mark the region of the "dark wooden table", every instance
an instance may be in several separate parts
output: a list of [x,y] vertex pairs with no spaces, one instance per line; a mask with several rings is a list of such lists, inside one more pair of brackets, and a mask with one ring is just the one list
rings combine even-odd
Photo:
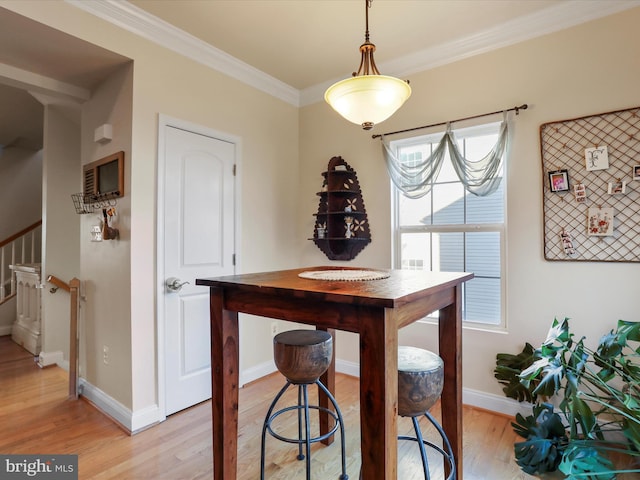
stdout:
[[[239,357],[238,312],[308,324],[331,332],[335,329],[358,333],[360,346],[360,395],[362,478],[369,480],[397,480],[397,362],[398,330],[439,309],[439,354],[444,359],[445,379],[442,397],[442,423],[454,450],[458,478],[462,478],[462,439],[461,284],[472,278],[474,274],[393,270],[387,279],[364,281],[331,281],[304,279],[297,275],[304,271],[331,269],[333,267],[311,267],[301,269],[197,279],[195,284],[210,287],[214,480],[235,480],[237,476],[238,389]],[[331,367],[324,380],[333,390],[335,369]]]

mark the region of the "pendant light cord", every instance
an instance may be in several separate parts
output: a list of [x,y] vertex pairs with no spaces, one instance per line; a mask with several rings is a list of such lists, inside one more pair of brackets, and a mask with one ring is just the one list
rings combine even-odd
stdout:
[[370,40],[369,30],[368,21],[368,11],[372,4],[372,0],[366,0],[365,3],[365,23],[366,27],[365,32],[365,43],[368,43]]

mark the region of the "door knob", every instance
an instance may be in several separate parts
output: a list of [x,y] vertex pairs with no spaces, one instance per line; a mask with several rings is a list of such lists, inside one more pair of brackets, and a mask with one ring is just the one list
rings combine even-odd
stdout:
[[165,284],[168,290],[176,292],[180,291],[184,284],[189,284],[188,280],[183,282],[178,278],[174,277],[170,277],[166,280]]

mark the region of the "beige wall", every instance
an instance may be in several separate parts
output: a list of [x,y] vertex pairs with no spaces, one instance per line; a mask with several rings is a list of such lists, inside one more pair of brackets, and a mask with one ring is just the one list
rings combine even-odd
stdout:
[[[506,330],[498,332],[464,329],[464,388],[501,396],[501,391],[492,373],[497,352],[519,352],[525,341],[541,343],[554,316],[571,317],[574,330],[595,342],[620,319],[640,321],[637,299],[640,293],[638,264],[548,262],[543,259],[541,192],[542,178],[539,137],[541,123],[639,106],[638,79],[640,75],[640,57],[628,53],[631,46],[640,44],[640,9],[635,9],[570,29],[415,75],[409,76],[414,94],[396,115],[374,130],[379,133],[455,119],[527,103],[531,107],[514,119],[512,154],[508,165],[507,256],[506,275],[507,287]],[[380,151],[380,143],[365,132],[341,119],[326,105],[319,103],[301,110],[301,192],[309,192],[301,201],[299,238],[309,237],[313,228],[313,214],[317,207],[315,193],[321,184],[321,173],[331,156],[340,155],[357,170],[370,223],[373,241],[352,263],[363,266],[386,267],[390,266],[390,187]],[[403,333],[401,341],[435,348],[436,327],[422,324],[409,327]],[[337,357],[350,361],[357,361],[356,338],[340,337]],[[323,255],[310,242],[304,247],[302,264],[323,263]],[[633,181],[632,189],[639,191],[640,185]]]
[[[132,293],[130,265],[131,237],[131,166],[134,160],[131,154],[132,126],[133,65],[130,63],[108,77],[92,93],[91,99],[82,106],[82,136],[81,140],[82,166],[117,152],[124,151],[124,197],[117,198],[115,222],[113,226],[119,230],[118,240],[90,241],[90,228],[94,225],[100,225],[103,217],[100,207],[93,213],[80,216],[80,277],[84,282],[84,292],[86,299],[83,303],[81,341],[82,377],[124,405],[131,405],[132,397],[131,365],[132,359],[131,324],[131,299]],[[113,126],[113,140],[102,145],[94,141],[94,130],[105,123]],[[108,351],[106,364],[103,357],[105,346]]]
[[[43,243],[42,278],[45,282],[49,275],[53,275],[67,283],[79,274],[80,258],[79,216],[75,212],[70,194],[79,191],[80,173],[80,134],[79,115],[73,115],[65,108],[58,105],[50,104],[45,107],[44,135],[43,188],[43,199],[41,209],[43,221]],[[69,329],[70,307],[69,295],[60,289],[53,294],[50,289],[51,285],[47,284],[42,290],[42,350],[47,353],[63,351],[64,357],[68,361],[69,345]]]
[[[3,240],[41,219],[42,191],[42,151],[37,152],[21,148],[10,148],[3,151],[0,157],[0,201],[3,207],[0,216],[0,240]],[[19,211],[21,215],[13,215],[14,211]]]

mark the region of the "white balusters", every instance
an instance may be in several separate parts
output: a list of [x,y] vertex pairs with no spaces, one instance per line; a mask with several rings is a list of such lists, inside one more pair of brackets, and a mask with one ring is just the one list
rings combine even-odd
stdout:
[[18,233],[15,237],[11,237],[6,241],[0,242],[0,304],[7,298],[16,294],[16,283],[15,276],[10,268],[12,265],[21,264],[31,264],[39,262],[40,252],[36,250],[41,243],[39,239],[41,235],[41,222],[39,222]]

